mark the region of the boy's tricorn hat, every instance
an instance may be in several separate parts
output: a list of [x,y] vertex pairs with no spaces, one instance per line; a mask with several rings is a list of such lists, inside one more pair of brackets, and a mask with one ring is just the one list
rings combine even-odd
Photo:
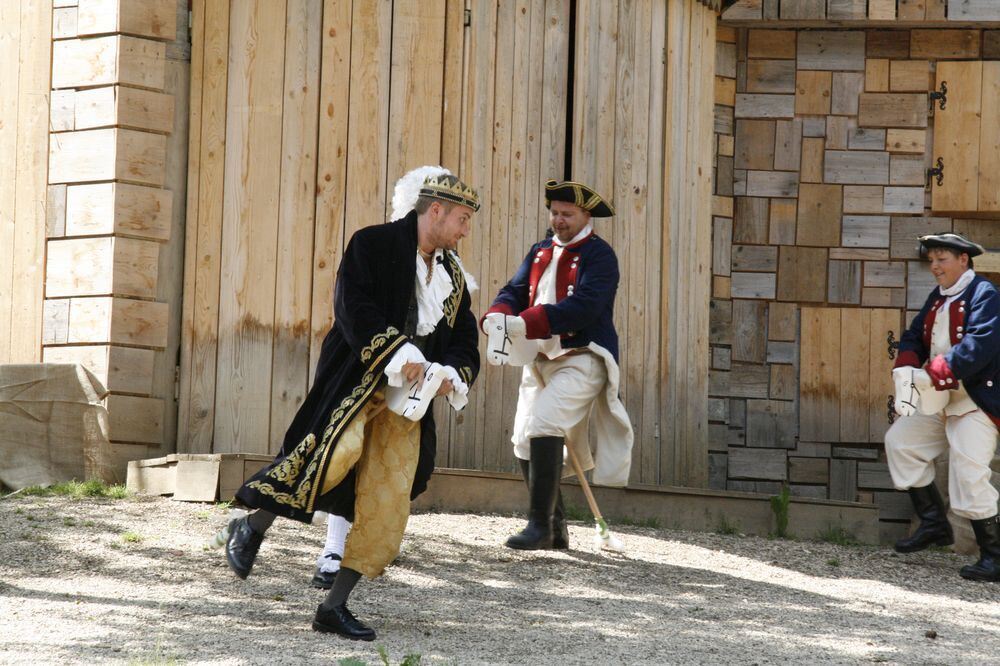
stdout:
[[968,254],[970,258],[986,253],[984,247],[965,238],[961,235],[949,232],[942,233],[932,234],[921,236],[919,239],[921,246],[920,254],[925,257],[930,249],[942,248],[951,249],[959,252]]
[[573,181],[566,181],[560,182],[550,179],[545,183],[545,204],[548,209],[552,201],[561,201],[574,204],[587,211],[594,217],[612,217],[615,213],[613,206],[591,188],[581,183]]

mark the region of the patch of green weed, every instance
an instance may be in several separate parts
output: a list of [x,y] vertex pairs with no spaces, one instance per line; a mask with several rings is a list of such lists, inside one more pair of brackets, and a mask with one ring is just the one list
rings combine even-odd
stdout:
[[787,538],[788,517],[790,501],[790,490],[786,483],[779,494],[770,498],[771,507],[775,517],[776,524],[775,535],[779,538]]

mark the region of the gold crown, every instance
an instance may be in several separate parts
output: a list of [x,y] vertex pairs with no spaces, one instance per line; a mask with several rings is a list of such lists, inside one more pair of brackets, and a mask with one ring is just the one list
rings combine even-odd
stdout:
[[[425,179],[420,190],[420,196],[427,196],[441,199],[466,206],[477,212],[480,207],[480,200],[477,192],[455,177],[447,174],[436,176],[430,176]],[[456,179],[454,183],[449,182],[452,178]]]

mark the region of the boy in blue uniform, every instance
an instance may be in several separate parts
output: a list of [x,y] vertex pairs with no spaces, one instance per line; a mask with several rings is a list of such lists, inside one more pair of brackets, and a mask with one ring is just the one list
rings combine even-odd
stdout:
[[920,242],[930,262],[930,269],[938,284],[902,338],[896,367],[925,367],[936,390],[951,392],[945,408],[937,414],[903,416],[888,430],[885,443],[890,473],[897,489],[908,490],[920,523],[914,534],[896,543],[897,552],[915,552],[933,545],[950,545],[954,540],[942,499],[934,484],[934,459],[949,450],[949,495],[953,513],[970,520],[980,549],[980,559],[973,565],[963,567],[959,575],[970,580],[1000,581],[1000,522],[997,491],[991,484],[990,464],[996,451],[1000,413],[1000,295],[992,283],[974,273],[972,259],[985,251],[982,247],[956,234],[944,233],[920,237]]

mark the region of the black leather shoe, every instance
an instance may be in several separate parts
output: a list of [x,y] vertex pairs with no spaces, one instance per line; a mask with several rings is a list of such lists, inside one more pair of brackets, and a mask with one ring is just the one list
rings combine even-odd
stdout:
[[312,624],[312,629],[319,632],[336,634],[354,640],[373,641],[376,637],[375,631],[356,618],[348,609],[345,602],[326,611],[321,604],[318,608]]
[[916,514],[920,519],[920,523],[912,535],[896,542],[895,551],[902,553],[910,553],[920,551],[932,546],[946,546],[954,543],[952,528],[947,518],[947,513],[942,499],[935,485],[931,484],[920,488],[910,488],[909,492]]
[[229,537],[226,544],[226,555],[229,566],[241,579],[246,579],[252,570],[257,554],[264,537],[252,529],[246,517],[232,520],[229,526]]
[[527,550],[548,549],[553,548],[553,516],[557,501],[562,464],[564,437],[537,437],[531,439],[530,445],[529,478],[529,497],[530,501],[527,526],[518,534],[510,537],[505,544],[510,548]]
[[[565,513],[561,490],[557,493],[557,499],[552,521],[553,525],[553,540],[552,549],[569,549],[569,537],[567,524],[565,518]],[[526,460],[518,459],[523,477],[530,493],[530,463]]]
[[975,564],[962,567],[960,574],[964,579],[987,582],[1000,582],[1000,516],[993,516],[992,518],[981,520],[970,520],[980,549],[980,558]]

